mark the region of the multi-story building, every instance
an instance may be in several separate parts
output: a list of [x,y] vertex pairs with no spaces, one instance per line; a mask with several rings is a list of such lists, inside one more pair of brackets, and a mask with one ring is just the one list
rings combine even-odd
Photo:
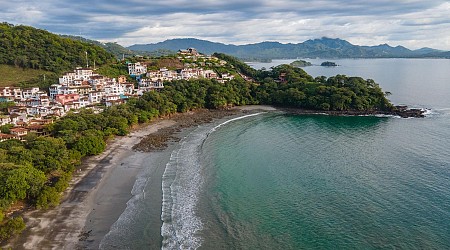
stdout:
[[93,91],[88,94],[88,101],[92,104],[97,104],[101,102],[104,95],[104,92],[102,91]]
[[139,76],[144,74],[147,73],[147,66],[140,63],[141,62],[137,62],[135,63],[128,63],[128,69],[129,75],[134,76]]
[[150,79],[141,79],[139,82],[138,87],[139,85],[139,89],[145,88],[146,89],[159,89],[164,88],[164,85],[162,81],[153,81]]
[[88,68],[84,68],[78,67],[72,72],[68,72],[64,74],[60,79],[59,77],[59,83],[61,84],[76,85],[81,85],[82,82],[90,80],[92,76],[99,75],[94,73],[92,69]]
[[80,95],[76,93],[72,94],[60,94],[56,95],[56,96],[55,100],[62,105],[64,105],[69,102],[76,102],[80,99]]

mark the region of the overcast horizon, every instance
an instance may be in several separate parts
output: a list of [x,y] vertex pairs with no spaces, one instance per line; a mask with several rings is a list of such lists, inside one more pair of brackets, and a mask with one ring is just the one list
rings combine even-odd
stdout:
[[194,38],[216,42],[239,45],[271,41],[283,43],[300,43],[310,39],[325,37],[344,39],[355,45],[363,45],[372,46],[386,43],[394,47],[399,45],[412,49],[427,47],[450,51],[450,2],[441,0],[420,1],[416,0],[400,0],[395,2],[384,0],[373,2],[361,0],[322,0],[318,1],[308,0],[301,2],[290,0],[271,1],[265,0],[235,1],[197,1],[175,0],[170,2],[159,0],[148,2],[143,0],[113,1],[102,0],[94,1],[80,0],[74,3],[54,0],[41,0],[38,5],[32,0],[15,0],[6,2],[2,1],[1,21],[10,23],[28,25],[59,34],[74,35],[104,42],[116,42],[124,46],[161,42],[168,39],[181,38]]

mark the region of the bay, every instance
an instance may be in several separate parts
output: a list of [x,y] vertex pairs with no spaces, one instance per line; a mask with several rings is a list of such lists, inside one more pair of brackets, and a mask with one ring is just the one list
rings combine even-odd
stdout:
[[[450,102],[450,60],[412,59],[339,59],[334,61],[341,66],[329,68],[318,66],[304,67],[305,71],[314,76],[342,74],[374,79],[386,91],[392,92],[390,98],[393,103],[429,109],[426,118],[403,119],[394,117],[342,117],[319,115],[288,115],[281,112],[267,112],[204,125],[189,131],[164,159],[168,158],[162,182],[163,204],[161,217],[163,224],[161,231],[163,249],[402,249],[450,249]],[[148,181],[153,173],[143,172],[133,188],[140,193],[133,199],[104,243],[112,242],[114,246],[126,245],[130,248],[145,248],[156,245],[146,232],[154,223],[149,218],[153,202],[145,196]],[[281,60],[253,67],[269,67],[292,61]],[[315,59],[310,61],[317,65],[326,60]]]
[[209,249],[450,249],[450,100],[450,65],[448,60],[414,59],[392,59],[358,60],[344,59],[334,61],[341,66],[330,68],[314,66],[303,68],[312,76],[342,74],[374,79],[385,90],[394,93],[390,98],[394,103],[432,109],[424,119],[403,119],[391,117],[340,117],[317,115],[296,116],[279,113],[268,113],[228,123],[209,135],[203,144],[200,158],[205,180],[196,213],[203,223],[203,229],[198,237],[202,238],[201,248]]
[[[358,76],[375,80],[381,86],[384,91],[388,91],[393,94],[388,98],[396,104],[406,104],[416,107],[450,108],[450,60],[446,59],[302,59],[312,63],[314,65],[301,68],[314,77],[321,76],[325,76],[329,77],[339,74],[350,76]],[[288,64],[295,60],[274,60],[270,63],[250,63],[248,64],[257,69],[273,67],[282,64]],[[334,67],[328,67],[318,66],[325,61],[330,61],[335,62],[340,66]]]

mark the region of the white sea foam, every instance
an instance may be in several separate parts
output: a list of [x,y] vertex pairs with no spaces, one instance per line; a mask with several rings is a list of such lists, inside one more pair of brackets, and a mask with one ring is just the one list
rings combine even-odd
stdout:
[[115,223],[111,226],[110,230],[104,237],[101,241],[99,245],[99,249],[108,249],[115,248],[126,249],[130,249],[125,242],[134,236],[130,236],[130,228],[132,228],[135,220],[136,220],[136,211],[138,211],[140,206],[142,210],[141,200],[145,198],[145,193],[144,191],[148,183],[149,175],[145,171],[139,174],[133,186],[131,193],[133,196],[126,204],[126,208]]
[[198,235],[199,231],[203,229],[203,225],[199,217],[195,216],[195,209],[198,199],[198,194],[203,183],[203,179],[200,173],[200,164],[199,160],[200,146],[206,137],[205,129],[199,128],[181,141],[179,149],[175,150],[172,154],[164,172],[162,184],[163,195],[162,212],[161,218],[163,222],[161,233],[163,237],[163,249],[197,249],[201,244],[201,239]]
[[429,112],[431,116],[436,115],[450,115],[450,108],[440,108],[436,109],[431,109],[426,111]]
[[200,247],[203,239],[198,235],[203,228],[203,223],[196,214],[196,206],[198,201],[198,197],[204,182],[203,176],[201,174],[200,156],[202,144],[210,133],[214,132],[220,127],[230,122],[265,113],[264,112],[246,115],[228,120],[212,128],[210,125],[198,128],[180,141],[179,148],[173,151],[169,161],[166,165],[162,180],[162,189],[163,193],[162,210],[161,218],[163,222],[161,233],[163,240],[162,249],[196,249]]
[[[401,118],[401,117],[397,115],[393,115],[379,114],[376,114],[373,116],[377,117],[384,118],[388,117],[386,118]],[[369,117],[373,115],[367,115]]]
[[212,129],[211,128],[210,133],[216,131],[216,129],[217,129],[222,126],[230,122],[231,122],[242,119],[258,115],[266,113],[267,112],[258,112],[260,113],[256,113],[242,116],[234,118],[233,118],[222,123],[216,126]]

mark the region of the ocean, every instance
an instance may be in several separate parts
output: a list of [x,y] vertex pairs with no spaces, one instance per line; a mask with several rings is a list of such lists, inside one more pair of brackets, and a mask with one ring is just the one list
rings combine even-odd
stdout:
[[[303,69],[313,76],[342,74],[374,79],[386,91],[392,92],[390,99],[393,103],[428,109],[426,118],[368,117],[341,117],[321,115],[290,115],[279,112],[264,112],[200,126],[185,136],[173,150],[163,176],[162,249],[398,249],[450,249],[450,60],[424,59],[341,59],[333,61],[341,66],[331,68],[312,66]],[[156,240],[145,237],[145,217],[145,205],[135,205],[132,212],[143,215],[134,224],[122,229],[122,234],[132,234],[142,242]],[[292,61],[278,60],[268,64],[252,64],[254,68],[268,67]],[[316,65],[325,60],[309,60]],[[140,178],[139,183],[144,183],[145,179]]]

